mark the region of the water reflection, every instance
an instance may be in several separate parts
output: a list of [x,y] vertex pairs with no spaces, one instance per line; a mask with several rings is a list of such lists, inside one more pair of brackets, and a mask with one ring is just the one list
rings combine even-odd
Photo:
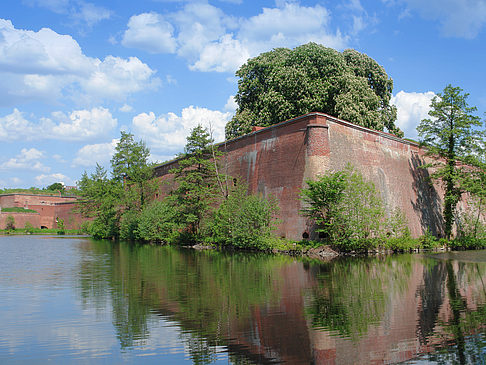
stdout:
[[[8,336],[0,333],[0,360],[19,360],[73,359],[106,362],[134,362],[163,361],[168,363],[191,362],[195,364],[223,363],[248,364],[300,363],[304,364],[421,363],[481,363],[486,358],[486,251],[425,255],[403,255],[380,258],[341,259],[327,263],[277,256],[243,253],[224,253],[86,240],[38,240],[31,238],[23,242],[10,242],[0,239],[0,245],[5,259],[0,265],[0,323]],[[26,266],[25,256],[33,261]]]
[[[103,276],[110,278],[114,323],[122,348],[131,348],[150,336],[147,326],[148,317],[153,314],[174,322],[187,334],[184,341],[194,363],[211,363],[220,349],[226,349],[232,361],[238,363],[391,363],[405,361],[445,348],[460,364],[476,360],[476,355],[466,355],[470,335],[483,333],[486,271],[484,262],[467,263],[440,256],[432,257],[405,255],[393,257],[361,259],[342,259],[329,263],[303,262],[284,257],[244,254],[228,254],[211,251],[198,252],[159,247],[119,245],[97,243],[95,248],[108,250],[113,263],[107,266],[112,271]],[[91,288],[82,292],[83,298],[89,298],[93,292]]]

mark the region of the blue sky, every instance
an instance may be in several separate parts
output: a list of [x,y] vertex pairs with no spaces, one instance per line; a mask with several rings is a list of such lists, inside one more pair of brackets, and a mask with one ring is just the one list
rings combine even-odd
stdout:
[[478,115],[483,117],[486,110],[486,73],[484,69],[486,54],[486,0],[422,0],[264,1],[228,0],[198,1],[152,0],[124,1],[44,0],[1,0],[0,9],[0,188],[42,186],[59,181],[72,186],[84,171],[92,172],[97,161],[107,167],[121,130],[129,131],[147,143],[154,161],[163,161],[182,151],[188,131],[199,123],[212,126],[216,140],[223,140],[225,123],[233,116],[236,106],[232,98],[237,90],[236,70],[249,58],[277,47],[292,48],[311,41],[340,50],[352,48],[367,54],[383,66],[394,82],[393,103],[398,107],[398,123],[407,137],[416,138],[415,127],[427,114],[431,98],[448,84],[461,87],[470,94],[469,103],[478,108]]

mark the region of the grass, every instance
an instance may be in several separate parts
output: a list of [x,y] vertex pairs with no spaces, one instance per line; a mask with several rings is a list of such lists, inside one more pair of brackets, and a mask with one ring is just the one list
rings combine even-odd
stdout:
[[34,210],[21,207],[11,207],[7,208],[1,208],[1,211],[4,212],[9,212],[26,213],[38,213],[38,212]]
[[[30,228],[17,228],[14,230],[3,230],[5,229],[0,230],[0,235],[25,235],[29,234],[38,235],[51,235],[56,234],[63,235],[61,234],[70,235],[84,235],[87,233],[80,229],[66,229],[61,231],[57,228],[50,229]],[[63,231],[65,233],[59,233]]]
[[[33,188],[29,189],[23,189],[17,188],[19,189],[0,189],[0,194],[25,194],[44,195],[59,196],[59,191],[56,191],[40,189]],[[77,196],[76,191],[70,190],[68,191],[61,191],[61,196],[66,197]]]

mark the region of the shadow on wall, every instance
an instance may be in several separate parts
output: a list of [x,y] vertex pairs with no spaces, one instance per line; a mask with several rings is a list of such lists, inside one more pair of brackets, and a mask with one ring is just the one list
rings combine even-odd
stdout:
[[431,181],[430,175],[427,169],[421,168],[424,164],[424,161],[416,154],[412,154],[412,158],[409,162],[409,168],[413,181],[413,188],[416,198],[415,202],[411,201],[413,208],[419,217],[423,234],[428,230],[432,234],[437,237],[443,237],[442,210],[442,205],[440,197]]

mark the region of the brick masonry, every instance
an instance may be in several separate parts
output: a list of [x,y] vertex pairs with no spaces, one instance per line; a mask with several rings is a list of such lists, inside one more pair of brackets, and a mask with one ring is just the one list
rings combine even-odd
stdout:
[[65,228],[70,229],[78,229],[85,220],[80,214],[75,211],[77,197],[65,197],[46,195],[24,194],[4,194],[0,196],[0,207],[4,208],[17,207],[21,207],[34,210],[38,213],[24,213],[2,212],[0,215],[0,229],[4,229],[6,224],[6,217],[11,214],[15,220],[15,224],[17,228],[24,228],[26,222],[30,222],[34,227],[38,228],[45,227],[50,229],[57,228],[56,219],[63,219]]
[[[221,143],[218,148],[226,154],[221,160],[221,171],[249,184],[249,192],[261,194],[266,197],[273,196],[278,199],[280,208],[279,215],[280,223],[277,232],[280,236],[298,240],[306,232],[315,238],[314,225],[299,214],[303,204],[299,199],[300,190],[306,186],[305,181],[328,171],[340,170],[350,163],[362,173],[366,179],[371,180],[380,192],[389,214],[398,206],[407,218],[412,235],[416,237],[428,230],[437,235],[441,235],[442,188],[438,185],[429,185],[429,171],[419,167],[428,161],[423,152],[416,143],[402,139],[387,133],[367,129],[322,113],[311,113],[306,115],[265,128],[256,130],[249,134]],[[169,172],[177,163],[177,159],[156,167],[156,175],[165,183],[161,185],[161,197],[170,191],[172,178]],[[467,203],[460,203],[459,209],[467,209]]]

